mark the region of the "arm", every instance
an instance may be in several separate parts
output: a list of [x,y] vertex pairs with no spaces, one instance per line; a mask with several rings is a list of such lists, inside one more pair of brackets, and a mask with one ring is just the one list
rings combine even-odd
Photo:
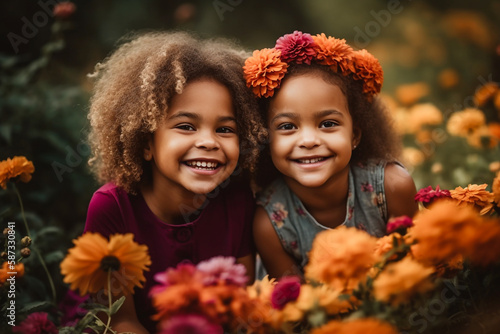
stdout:
[[413,179],[404,168],[397,164],[392,163],[385,166],[385,180],[384,182],[388,213],[388,218],[396,217],[404,215],[411,217],[417,212],[418,206],[414,198],[416,192],[416,188]]
[[257,250],[268,273],[270,278],[276,278],[278,279],[284,276],[293,275],[302,276],[292,257],[286,253],[282,246],[278,236],[265,210],[260,206],[258,206],[255,213],[253,228],[254,239]]
[[246,256],[238,258],[235,263],[242,264],[245,266],[247,275],[249,279],[247,283],[247,285],[249,285],[253,284],[255,277],[255,256],[253,253]]

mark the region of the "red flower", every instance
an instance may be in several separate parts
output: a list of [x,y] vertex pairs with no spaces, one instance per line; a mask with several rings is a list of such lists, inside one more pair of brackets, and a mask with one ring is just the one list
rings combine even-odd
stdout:
[[390,234],[394,232],[399,229],[403,229],[414,226],[413,225],[413,221],[411,220],[413,219],[408,216],[402,216],[394,218],[393,218],[388,221],[387,228],[387,233]]
[[29,315],[19,326],[14,326],[11,331],[15,333],[30,334],[57,334],[58,330],[54,323],[48,319],[48,314],[44,312],[36,312]]
[[76,9],[76,7],[74,3],[67,1],[66,2],[62,2],[58,4],[55,6],[53,11],[54,17],[61,19],[66,19],[73,15]]
[[418,191],[416,195],[415,196],[415,201],[421,202],[425,204],[429,204],[430,203],[436,199],[441,198],[451,198],[451,193],[447,190],[441,190],[438,185],[437,187],[436,185],[436,190],[433,190],[432,186],[429,186]]
[[276,42],[275,50],[281,50],[281,59],[287,62],[293,61],[298,64],[305,63],[310,64],[313,57],[315,53],[313,46],[314,42],[310,34],[305,34],[299,31],[295,31],[291,34],[287,34],[279,38]]
[[287,276],[280,280],[275,286],[272,293],[271,297],[271,301],[273,308],[278,309],[283,309],[286,304],[291,301],[295,301],[298,297],[300,293],[300,279],[295,276]]

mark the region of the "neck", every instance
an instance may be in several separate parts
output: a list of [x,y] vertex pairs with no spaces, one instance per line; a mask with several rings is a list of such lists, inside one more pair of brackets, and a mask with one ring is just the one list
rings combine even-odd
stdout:
[[184,224],[193,220],[198,216],[205,201],[206,195],[192,193],[181,187],[164,187],[153,183],[142,187],[141,192],[150,210],[160,219],[164,222],[171,224]]

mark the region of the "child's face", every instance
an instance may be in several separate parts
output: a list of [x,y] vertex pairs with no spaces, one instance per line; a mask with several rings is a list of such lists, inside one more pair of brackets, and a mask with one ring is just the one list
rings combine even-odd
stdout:
[[273,162],[277,169],[284,175],[288,182],[295,182],[306,187],[319,187],[341,175],[347,175],[349,163],[354,145],[357,145],[358,139],[353,132],[353,126],[346,97],[337,85],[325,82],[321,77],[310,75],[298,75],[285,81],[270,104],[268,116],[268,123],[270,134],[270,149]]
[[153,135],[149,143],[149,147],[145,149],[145,157],[152,156],[153,182],[174,191],[177,186],[197,194],[206,194],[213,190],[229,176],[235,170],[239,155],[239,142],[236,121],[230,92],[225,86],[217,82],[206,79],[201,79],[186,85],[182,93],[173,97],[169,106],[168,116]]

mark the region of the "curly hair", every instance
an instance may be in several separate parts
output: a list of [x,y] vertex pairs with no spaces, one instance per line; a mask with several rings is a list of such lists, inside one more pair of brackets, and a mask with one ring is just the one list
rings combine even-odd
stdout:
[[[402,143],[394,126],[394,122],[381,99],[368,97],[363,92],[363,82],[355,79],[351,76],[347,76],[333,71],[327,66],[316,64],[307,65],[290,63],[287,74],[282,83],[290,78],[302,75],[314,75],[328,83],[338,86],[347,98],[348,109],[353,121],[353,126],[361,131],[361,140],[353,152],[350,163],[365,163],[369,161],[396,161],[400,156],[402,148]],[[271,163],[269,148],[267,147],[260,156],[258,164],[256,181],[259,187],[264,187],[280,174]],[[270,103],[279,92],[278,88],[273,98],[260,98],[260,109],[263,119],[266,120]]]
[[259,143],[266,135],[258,110],[257,101],[245,84],[242,68],[247,53],[230,41],[222,39],[202,40],[186,32],[151,32],[140,34],[134,34],[125,38],[115,52],[102,63],[96,64],[96,72],[88,76],[97,78],[91,100],[89,115],[90,125],[89,141],[92,151],[89,164],[100,183],[112,182],[131,193],[137,193],[140,185],[150,173],[150,166],[143,158],[143,152],[149,137],[167,116],[169,103],[174,96],[181,93],[186,84],[201,78],[210,78],[219,82],[228,88],[232,97],[240,142],[240,152],[239,165],[249,173],[255,169],[259,151]]

